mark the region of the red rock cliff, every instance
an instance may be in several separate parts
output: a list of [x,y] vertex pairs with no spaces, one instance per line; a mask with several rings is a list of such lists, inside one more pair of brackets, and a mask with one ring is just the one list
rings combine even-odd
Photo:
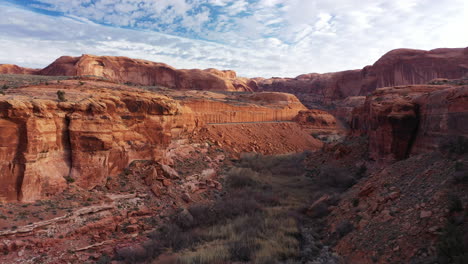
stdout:
[[424,84],[435,78],[445,78],[454,79],[463,77],[468,71],[468,48],[460,48],[456,49],[437,49],[429,51],[405,49],[399,49],[391,51],[386,54],[371,66],[367,66],[360,70],[355,70],[331,73],[319,74],[314,73],[301,75],[295,78],[279,78],[265,79],[259,78],[255,79],[257,82],[260,90],[287,92],[296,94],[303,103],[310,108],[319,107],[330,103],[335,100],[343,99],[350,96],[366,95],[378,88],[392,86],[414,84]]
[[83,76],[90,75],[103,77],[116,82],[150,86],[162,86],[170,88],[186,90],[212,90],[235,91],[250,91],[256,87],[251,87],[252,83],[248,80],[237,77],[234,71],[222,71],[214,69],[201,70],[197,69],[176,69],[166,64],[123,57],[103,56],[83,55],[80,57],[73,57],[65,56],[61,57],[47,67],[36,73],[40,75],[61,76]]
[[[104,184],[108,177],[117,176],[132,160],[149,160],[164,161],[166,149],[173,139],[186,137],[193,132],[196,127],[202,128],[206,123],[223,123],[290,120],[301,110],[306,109],[295,96],[281,93],[269,93],[234,95],[223,100],[209,97],[176,100],[164,95],[142,90],[132,89],[127,86],[97,81],[66,80],[56,83],[29,86],[7,90],[5,95],[0,95],[0,183],[0,201],[9,200],[31,201],[53,195],[65,189],[67,185],[66,180],[73,181],[82,188],[90,189]],[[58,102],[57,90],[64,90],[66,102]],[[187,92],[201,96],[209,92]],[[208,93],[213,95],[226,96],[221,93]],[[314,142],[311,146],[320,146]]]
[[352,129],[354,134],[369,135],[369,152],[371,157],[377,160],[391,161],[403,159],[412,154],[423,153],[440,149],[444,144],[460,136],[468,138],[468,86],[464,85],[453,86],[449,85],[416,85],[398,87],[382,88],[378,89],[371,95],[367,97],[364,106],[354,110],[353,114]]
[[[104,183],[108,176],[115,175],[133,160],[138,159],[159,160],[162,156],[162,152],[171,139],[183,130],[187,130],[194,125],[190,110],[183,107],[172,99],[152,93],[95,89],[91,91],[86,89],[75,90],[64,88],[68,102],[57,102],[55,93],[57,88],[32,88],[21,88],[0,98],[0,128],[2,132],[0,139],[0,169],[1,173],[0,200],[19,200],[30,201],[60,192],[66,187],[65,177],[70,177],[80,186],[88,189]],[[20,96],[31,94],[42,95],[43,99]]]
[[10,64],[0,64],[0,74],[34,74],[38,72],[39,70],[28,68],[24,68],[16,65]]

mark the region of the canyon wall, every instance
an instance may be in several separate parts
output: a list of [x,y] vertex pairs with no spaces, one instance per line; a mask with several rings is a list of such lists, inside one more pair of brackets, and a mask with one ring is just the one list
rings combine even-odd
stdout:
[[28,68],[24,68],[16,65],[10,64],[0,64],[0,74],[36,74],[39,70]]
[[[63,190],[66,186],[66,179],[73,181],[79,186],[90,189],[105,182],[107,177],[119,173],[131,161],[137,159],[157,160],[162,158],[164,147],[182,130],[192,129],[194,125],[190,110],[183,107],[175,101],[166,97],[148,93],[105,91],[97,91],[87,93],[79,92],[89,97],[67,102],[59,102],[55,100],[26,98],[19,96],[5,96],[0,99],[0,126],[2,133],[0,137],[0,164],[1,175],[0,200],[15,200],[30,201],[49,196]],[[21,88],[14,92],[22,93]]]
[[[188,137],[196,130],[210,123],[254,122],[263,121],[280,121],[291,120],[301,110],[306,109],[294,95],[275,93],[241,94],[228,100],[196,99],[176,100],[167,96],[114,84],[111,89],[103,87],[109,86],[108,82],[92,81],[67,80],[60,82],[22,87],[8,90],[5,95],[0,95],[0,183],[0,201],[18,200],[23,201],[31,201],[44,198],[63,191],[67,186],[67,181],[86,189],[104,185],[108,177],[113,177],[117,175],[134,160],[152,160],[164,162],[166,149],[173,140]],[[57,95],[58,90],[63,90],[65,99],[60,102]],[[310,139],[314,148],[319,148],[321,144]],[[263,137],[261,133],[257,137]]]
[[59,58],[47,67],[36,73],[40,75],[59,76],[95,76],[102,77],[115,82],[122,83],[128,83],[146,86],[161,86],[174,89],[189,90],[211,90],[234,91],[251,91],[256,88],[254,82],[244,78],[237,78],[235,71],[222,71],[214,69],[201,70],[197,69],[176,69],[166,64],[123,57],[103,56],[85,55],[78,57],[74,57],[64,56]]
[[301,75],[294,78],[273,78],[269,79],[257,78],[256,79],[260,91],[275,91],[293,93],[309,108],[325,107],[331,105],[334,101],[344,99],[350,96],[365,96],[377,88],[413,84],[425,84],[431,80],[437,78],[443,78],[456,79],[468,74],[468,48],[456,48],[454,49],[437,49],[429,51],[406,49],[397,49],[389,52],[383,56],[371,66],[367,66],[360,70],[354,70],[331,73],[319,74],[314,73]]
[[200,125],[210,123],[225,123],[248,122],[281,121],[291,121],[297,115],[299,111],[306,110],[305,106],[293,95],[282,93],[259,93],[240,95],[234,100],[221,101],[201,99],[192,99],[184,100],[182,103],[192,109],[196,120]]
[[468,85],[412,85],[406,86],[383,88],[378,89],[366,98],[364,106],[357,108],[353,111],[353,118],[351,124],[352,133],[356,135],[369,135],[369,154],[372,159],[383,161],[391,161],[404,159],[413,154],[425,153],[441,149],[446,144],[456,141],[458,137],[464,137],[468,139]]

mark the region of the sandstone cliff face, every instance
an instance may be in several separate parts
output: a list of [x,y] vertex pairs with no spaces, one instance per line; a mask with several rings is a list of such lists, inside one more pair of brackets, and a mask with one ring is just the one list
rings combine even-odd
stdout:
[[416,135],[414,144],[411,150],[411,154],[418,154],[436,150],[451,141],[456,143],[456,138],[460,136],[464,137],[468,139],[468,85],[463,86],[455,86],[442,90],[438,90],[429,94],[422,95],[415,100],[415,104],[419,105],[419,127]]
[[399,49],[391,51],[386,54],[371,66],[367,66],[361,70],[355,70],[332,73],[318,74],[313,73],[301,75],[295,78],[279,78],[265,79],[259,78],[255,79],[257,82],[260,90],[271,91],[289,92],[297,95],[302,102],[309,108],[314,108],[329,104],[333,101],[352,96],[366,95],[377,88],[401,85],[414,84],[424,84],[435,78],[445,78],[454,79],[463,77],[468,71],[468,48],[461,49],[437,49],[429,51],[404,49]]
[[10,64],[0,64],[0,74],[34,74],[38,72],[38,70],[34,69],[20,67],[16,65]]
[[[194,98],[181,101],[159,94],[130,88],[126,86],[97,81],[65,80],[59,83],[10,89],[4,95],[0,95],[0,180],[0,201],[11,200],[32,201],[62,192],[67,186],[67,181],[74,181],[76,185],[88,189],[104,185],[108,178],[117,175],[134,160],[166,161],[166,149],[174,139],[185,138],[209,123],[255,122],[262,121],[280,121],[291,120],[301,110],[306,109],[295,96],[281,93],[268,93],[235,95],[220,101],[210,98]],[[58,102],[56,92],[63,89],[67,102]],[[308,145],[319,148],[321,143],[310,139],[312,143]],[[208,92],[191,92],[196,95],[202,95]],[[260,133],[257,137],[261,138],[266,135]],[[218,93],[221,99],[224,94]]]
[[306,110],[305,106],[294,96],[290,94],[278,93],[254,93],[256,94],[241,95],[234,101],[226,101],[224,102],[212,100],[190,99],[182,103],[192,109],[197,123],[200,125],[210,123],[225,123],[248,122],[281,121],[290,121],[296,116],[299,111]]
[[338,126],[336,118],[332,115],[325,111],[319,110],[307,110],[305,111],[300,111],[296,117],[293,120],[303,126],[308,127],[312,129],[334,129]]
[[[66,176],[75,181],[77,185],[89,189],[104,183],[108,176],[115,175],[133,160],[138,159],[158,160],[162,158],[162,151],[179,130],[188,130],[194,124],[189,110],[181,106],[177,102],[166,97],[148,93],[105,91],[96,90],[92,92],[79,91],[81,98],[68,102],[58,102],[54,100],[24,98],[17,96],[8,96],[0,99],[0,127],[2,131],[0,138],[0,155],[1,183],[0,200],[13,200],[32,201],[62,191],[66,186]],[[15,90],[19,93],[27,92],[28,88]],[[73,95],[73,90],[66,90],[69,96]]]
[[368,96],[363,107],[355,109],[353,113],[352,128],[354,134],[369,135],[369,154],[373,159],[387,161],[401,160],[412,154],[430,152],[438,149],[446,142],[460,136],[468,137],[468,127],[466,123],[468,116],[468,86],[428,85],[416,85],[412,86],[406,86],[377,89],[372,95]]
[[197,69],[185,70],[179,70],[165,64],[142,60],[133,59],[125,57],[83,55],[80,57],[73,57],[65,56],[61,57],[47,67],[36,73],[40,75],[61,76],[83,76],[90,75],[103,77],[112,81],[123,83],[129,83],[148,86],[162,86],[175,89],[190,90],[212,90],[235,91],[252,91],[250,80],[237,78],[235,71],[222,71],[214,69],[201,70]]

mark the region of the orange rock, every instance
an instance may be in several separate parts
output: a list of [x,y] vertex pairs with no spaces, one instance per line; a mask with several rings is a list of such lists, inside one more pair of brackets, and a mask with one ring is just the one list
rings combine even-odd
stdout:
[[454,139],[454,135],[468,137],[468,129],[467,122],[462,121],[468,119],[468,85],[453,86],[449,85],[412,85],[408,86],[382,88],[378,89],[367,98],[363,107],[355,109],[351,126],[354,134],[365,134],[369,136],[369,152],[371,157],[377,160],[390,161],[403,159],[412,154],[425,153],[440,149],[448,141]]
[[170,180],[166,179],[165,179],[162,181],[163,185],[167,187],[172,185],[172,182]]
[[[210,122],[230,123],[235,122],[247,122],[246,126],[233,124],[234,129],[219,126],[219,130],[214,131],[219,138],[219,131],[223,137],[228,137],[235,147],[244,151],[253,147],[251,139],[256,138],[255,150],[267,154],[286,153],[292,151],[313,150],[320,148],[322,144],[308,135],[295,123],[270,123],[252,124],[248,122],[290,120],[305,108],[295,96],[281,93],[268,93],[236,95],[237,101],[219,103],[214,99],[202,98],[198,100],[179,101],[160,94],[136,89],[131,89],[126,86],[90,80],[81,83],[75,80],[65,80],[60,83],[43,86],[34,85],[13,89],[0,100],[0,159],[0,201],[11,200],[31,201],[59,193],[67,187],[67,179],[73,179],[75,184],[83,188],[90,189],[105,184],[108,177],[116,176],[134,160],[148,160],[159,161],[164,160],[166,150],[173,140],[190,136],[196,126],[200,128]],[[177,172],[165,164],[161,169],[169,178],[178,178]],[[277,136],[283,140],[274,149],[267,151],[267,143],[273,142]],[[66,102],[58,102],[57,97],[57,90],[65,91]],[[146,180],[149,186],[155,182],[151,178]],[[209,136],[215,141],[223,142],[223,140]],[[248,132],[244,127],[251,128]]]
[[64,56],[59,58],[47,67],[36,73],[40,75],[59,76],[94,76],[103,77],[109,80],[122,83],[128,83],[151,86],[162,86],[170,88],[185,90],[212,90],[235,91],[253,91],[249,80],[238,78],[234,71],[221,71],[213,69],[201,70],[197,69],[183,70],[179,70],[165,64],[143,60],[133,59],[125,57],[97,56],[85,54],[79,57],[74,57]]
[[[416,84],[425,84],[436,78],[442,78],[455,79],[460,78],[467,74],[468,48],[456,48],[452,49],[435,49],[430,51],[406,49],[398,49],[388,52],[372,65],[364,67],[363,69],[321,74],[313,73],[300,75],[295,78],[273,78],[269,79],[255,78],[260,91],[274,91],[291,93],[297,95],[308,108],[318,108],[332,104],[332,102],[352,96],[364,96],[378,88],[401,85]],[[340,104],[335,105],[340,109]]]
[[0,74],[34,74],[38,72],[39,70],[21,67],[16,65],[10,64],[0,64]]

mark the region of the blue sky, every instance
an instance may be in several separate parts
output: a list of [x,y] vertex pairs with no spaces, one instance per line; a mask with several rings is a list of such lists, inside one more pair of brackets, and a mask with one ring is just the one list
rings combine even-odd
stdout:
[[295,76],[303,73],[336,71],[359,68],[371,64],[389,50],[403,47],[407,48],[428,49],[443,47],[468,47],[468,3],[464,0],[359,0],[202,0],[0,0],[0,63],[12,63],[29,67],[43,67],[62,55],[78,56],[82,54],[125,56],[167,63],[178,68],[207,68],[232,69],[247,77]]

